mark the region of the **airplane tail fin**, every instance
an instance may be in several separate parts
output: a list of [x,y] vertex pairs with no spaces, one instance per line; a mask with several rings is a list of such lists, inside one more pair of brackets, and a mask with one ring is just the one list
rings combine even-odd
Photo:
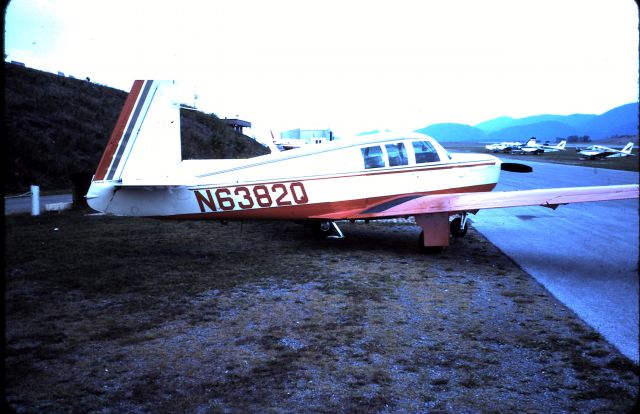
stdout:
[[181,162],[180,115],[179,103],[173,97],[173,81],[136,80],[133,85],[97,168],[93,181],[118,181],[122,182],[149,177],[162,177]]
[[557,146],[557,149],[562,150],[564,150],[567,142],[566,140],[562,140]]
[[622,153],[627,154],[631,154],[631,150],[632,151],[634,145],[633,142],[629,142],[622,150]]
[[535,137],[531,137],[526,143],[524,146],[529,147],[534,146],[538,143],[537,142]]
[[271,137],[271,143],[268,144],[268,146],[272,154],[275,153],[282,151],[277,147],[276,140],[272,131],[270,129]]

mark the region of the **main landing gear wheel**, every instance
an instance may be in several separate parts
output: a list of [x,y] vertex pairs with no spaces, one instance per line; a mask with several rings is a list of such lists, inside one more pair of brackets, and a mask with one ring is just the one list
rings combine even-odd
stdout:
[[424,246],[424,231],[421,231],[418,242],[418,247],[420,252],[426,254],[437,254],[443,252],[445,248],[445,246]]
[[326,236],[330,234],[332,230],[331,223],[332,222],[326,221],[321,221],[323,222],[319,222],[313,223],[312,229],[314,233],[314,234],[319,235]]
[[468,223],[465,216],[464,218],[460,217],[456,217],[451,221],[450,226],[450,231],[451,235],[455,238],[460,238],[465,236],[468,230]]
[[315,223],[312,228],[314,233],[319,236],[323,236],[330,239],[343,239],[344,235],[336,223],[332,221],[324,221]]

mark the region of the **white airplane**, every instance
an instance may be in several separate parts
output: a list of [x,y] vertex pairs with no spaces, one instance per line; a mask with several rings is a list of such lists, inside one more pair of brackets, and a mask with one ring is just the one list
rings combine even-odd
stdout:
[[579,155],[592,160],[598,158],[613,158],[631,156],[635,156],[631,152],[634,146],[633,142],[629,142],[622,150],[618,150],[598,145],[589,146],[585,149],[577,149]]
[[511,151],[512,149],[521,147],[523,143],[519,142],[503,142],[499,143],[496,143],[485,145],[485,149],[486,149],[495,153],[500,152],[504,152],[506,153]]
[[276,140],[274,136],[272,131],[270,131],[272,140],[268,146],[272,153],[283,151],[300,148],[305,145],[309,145],[306,142],[298,139],[282,140]]
[[166,81],[135,81],[104,152],[86,197],[92,209],[109,214],[174,219],[252,220],[257,219],[306,221],[325,231],[342,236],[335,220],[366,220],[413,216],[422,230],[419,246],[427,251],[439,251],[449,244],[449,234],[462,237],[467,231],[467,213],[476,213],[479,209],[537,205],[554,208],[565,203],[638,198],[638,185],[566,188],[502,192],[490,192],[496,185],[501,170],[530,172],[531,168],[520,164],[503,163],[496,157],[486,154],[450,154],[431,137],[415,133],[399,136],[388,134],[362,136],[360,140],[339,140],[247,159],[181,160],[179,105],[171,98],[171,83]]
[[546,152],[554,152],[564,150],[566,145],[567,140],[562,140],[559,144],[554,146],[547,144],[537,144],[536,138],[531,137],[524,146],[520,146],[517,150],[519,152],[533,154],[537,155],[542,154]]

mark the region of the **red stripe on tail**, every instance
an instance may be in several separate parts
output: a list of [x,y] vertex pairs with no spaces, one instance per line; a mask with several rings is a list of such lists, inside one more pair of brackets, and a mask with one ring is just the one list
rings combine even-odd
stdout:
[[133,84],[132,88],[126,100],[108,143],[103,154],[95,175],[94,180],[103,180],[106,174],[118,147],[118,145],[123,136],[125,128],[132,112],[143,85],[145,81],[141,80],[136,80]]

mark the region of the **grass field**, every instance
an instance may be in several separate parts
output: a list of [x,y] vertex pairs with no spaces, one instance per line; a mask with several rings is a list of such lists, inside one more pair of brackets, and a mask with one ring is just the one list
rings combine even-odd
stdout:
[[344,223],[345,240],[313,239],[306,228],[290,223],[266,222],[231,223],[225,227],[213,222],[175,222],[87,215],[81,211],[60,215],[6,216],[5,319],[5,400],[18,412],[435,412],[628,412],[638,397],[638,369],[472,228],[465,239],[455,241],[444,253],[433,256],[419,255],[416,246],[419,228],[410,222]]

